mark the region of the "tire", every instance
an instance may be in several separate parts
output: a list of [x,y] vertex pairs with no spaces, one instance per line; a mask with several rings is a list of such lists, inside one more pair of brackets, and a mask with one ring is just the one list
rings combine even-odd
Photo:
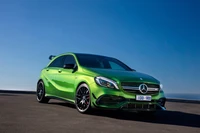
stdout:
[[77,110],[81,113],[89,113],[91,110],[91,104],[90,91],[89,86],[88,88],[87,84],[84,83],[82,84],[77,88],[75,98],[75,105]]
[[40,103],[48,103],[48,102],[50,99],[46,97],[45,96],[45,87],[43,81],[39,81],[37,85],[37,89],[36,93],[37,97],[37,101]]

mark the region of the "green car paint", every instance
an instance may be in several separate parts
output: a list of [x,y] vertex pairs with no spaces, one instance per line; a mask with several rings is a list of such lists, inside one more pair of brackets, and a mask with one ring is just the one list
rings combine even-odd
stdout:
[[[81,97],[82,99],[79,104],[87,104],[83,106],[83,108],[88,105],[91,108],[118,109],[133,111],[148,111],[165,110],[165,103],[166,99],[163,90],[161,89],[161,85],[159,81],[151,76],[141,73],[135,71],[131,69],[127,66],[118,60],[113,58],[109,57],[87,54],[70,53],[66,53],[58,56],[51,56],[51,60],[49,64],[42,70],[38,83],[42,82],[44,86],[44,91],[37,86],[37,96],[41,95],[42,91],[44,96],[36,97],[40,103],[44,98],[48,98],[47,103],[50,98],[55,98],[65,100],[77,105],[76,98],[78,101],[78,94],[77,90],[81,84],[86,84],[88,87],[89,99],[88,103],[84,96]],[[89,110],[89,108],[81,111],[78,108],[78,111],[83,113]],[[102,59],[102,61],[98,60]]]

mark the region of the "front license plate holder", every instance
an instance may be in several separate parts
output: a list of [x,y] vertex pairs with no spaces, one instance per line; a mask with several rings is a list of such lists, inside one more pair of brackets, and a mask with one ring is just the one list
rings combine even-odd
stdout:
[[151,101],[152,99],[153,98],[149,95],[136,95],[136,101]]

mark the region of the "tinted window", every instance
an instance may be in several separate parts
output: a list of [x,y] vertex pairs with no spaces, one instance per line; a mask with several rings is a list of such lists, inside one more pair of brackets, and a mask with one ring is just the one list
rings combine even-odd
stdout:
[[112,61],[109,61],[109,63],[112,69],[119,70],[125,70],[123,67],[116,63]]
[[48,66],[51,67],[63,67],[63,62],[64,56],[61,56],[57,58]]
[[123,63],[118,60],[114,58],[101,56],[96,55],[82,54],[76,54],[78,60],[80,65],[86,67],[96,68],[109,69],[120,70],[124,70],[131,71],[131,69]]
[[76,62],[73,56],[71,55],[66,55],[64,60],[64,64],[76,64]]

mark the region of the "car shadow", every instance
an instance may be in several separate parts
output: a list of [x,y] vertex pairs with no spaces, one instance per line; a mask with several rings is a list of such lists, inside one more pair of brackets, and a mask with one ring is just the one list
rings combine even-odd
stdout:
[[153,123],[162,124],[176,125],[181,126],[196,127],[200,128],[200,115],[176,111],[159,111],[155,114],[154,115],[150,115],[142,113],[143,114],[138,113],[121,111],[114,111],[102,110],[98,110],[96,111],[91,113],[88,115],[93,115],[105,117],[108,117],[116,119],[133,121],[137,121]]
[[[121,120],[136,121],[146,122],[160,124],[176,125],[180,126],[195,127],[200,128],[200,115],[196,114],[189,113],[176,111],[159,111],[155,114],[154,115],[150,115],[142,113],[143,114],[133,112],[121,111],[104,110],[100,110],[94,109],[87,115],[92,115],[96,116],[107,117]],[[48,104],[51,104],[65,106],[76,109],[75,108],[75,106],[71,104],[67,103],[57,102],[52,102]]]

